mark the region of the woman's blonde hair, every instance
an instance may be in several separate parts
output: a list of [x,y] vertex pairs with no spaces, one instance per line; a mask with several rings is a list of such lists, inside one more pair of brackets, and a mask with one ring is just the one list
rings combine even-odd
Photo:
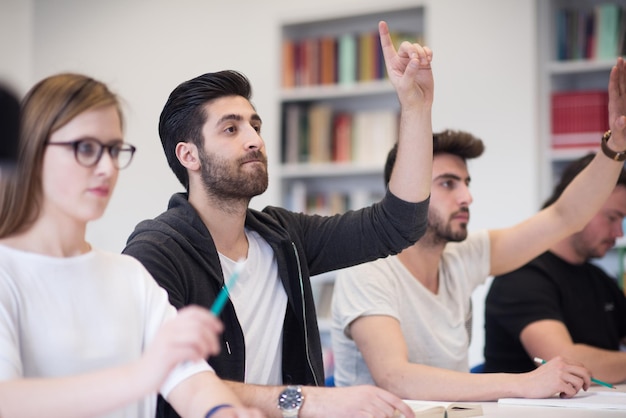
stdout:
[[18,151],[18,162],[14,169],[3,173],[0,177],[1,188],[0,197],[0,238],[28,229],[40,214],[42,200],[42,169],[44,152],[51,135],[81,113],[96,108],[115,105],[122,122],[122,110],[117,96],[111,92],[105,84],[81,74],[63,73],[45,78],[32,87],[23,100],[21,106],[20,135]]

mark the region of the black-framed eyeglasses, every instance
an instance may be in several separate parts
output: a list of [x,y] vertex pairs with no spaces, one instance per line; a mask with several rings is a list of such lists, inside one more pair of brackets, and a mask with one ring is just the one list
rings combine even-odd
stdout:
[[130,163],[136,150],[136,146],[120,142],[109,144],[105,144],[94,138],[83,138],[78,140],[63,142],[47,142],[47,145],[64,146],[70,146],[73,148],[76,161],[81,165],[87,167],[92,167],[99,163],[105,149],[107,150],[116,169],[125,169]]

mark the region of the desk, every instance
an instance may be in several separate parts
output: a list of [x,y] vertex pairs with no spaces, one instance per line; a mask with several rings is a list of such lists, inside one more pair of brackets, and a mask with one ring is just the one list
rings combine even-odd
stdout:
[[[495,402],[480,402],[483,408],[484,417],[489,418],[591,418],[613,418],[620,417],[624,418],[626,415],[625,411],[607,410],[594,410],[570,408],[539,407],[527,406],[502,405]],[[614,390],[593,385],[590,391]],[[616,386],[618,391],[626,392],[626,383]]]

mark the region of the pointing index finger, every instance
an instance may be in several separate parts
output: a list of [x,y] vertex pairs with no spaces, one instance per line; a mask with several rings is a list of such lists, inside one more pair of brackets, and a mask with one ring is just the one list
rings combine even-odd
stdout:
[[387,23],[384,21],[379,21],[379,33],[382,50],[384,56],[386,61],[391,60],[396,54],[396,50],[393,44],[389,31]]

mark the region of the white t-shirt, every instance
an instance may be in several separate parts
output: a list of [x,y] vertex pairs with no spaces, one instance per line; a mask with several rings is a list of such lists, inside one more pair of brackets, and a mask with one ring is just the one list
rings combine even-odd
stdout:
[[[250,384],[279,385],[283,383],[282,374],[282,356],[283,326],[287,304],[287,295],[278,274],[277,261],[272,249],[266,241],[256,232],[245,229],[249,244],[248,256],[244,268],[235,284],[229,291],[229,295],[234,307],[244,335],[246,351],[245,360],[245,382]],[[220,254],[220,260],[226,282],[234,269],[236,262]]]
[[[61,258],[20,251],[0,245],[0,381],[19,378],[58,377],[82,374],[104,368],[122,365],[137,360],[154,337],[157,330],[164,321],[176,315],[176,310],[169,304],[166,292],[153,279],[144,267],[135,259],[129,256],[94,250],[76,257]],[[156,393],[122,409],[105,416],[113,418],[154,418],[156,411]],[[182,364],[170,374],[160,390],[165,397],[181,381],[196,373],[212,369],[205,361]]]
[[398,319],[407,345],[409,362],[460,371],[469,371],[468,358],[469,337],[466,325],[471,316],[471,297],[473,290],[487,279],[490,269],[490,245],[487,230],[470,234],[464,242],[447,244],[439,265],[439,292],[435,295],[413,277],[396,256],[392,256],[342,270],[338,274],[335,283],[332,305],[332,344],[335,363],[335,383],[339,386],[375,384],[360,352],[348,333],[348,326],[358,317],[374,315],[387,315]]

